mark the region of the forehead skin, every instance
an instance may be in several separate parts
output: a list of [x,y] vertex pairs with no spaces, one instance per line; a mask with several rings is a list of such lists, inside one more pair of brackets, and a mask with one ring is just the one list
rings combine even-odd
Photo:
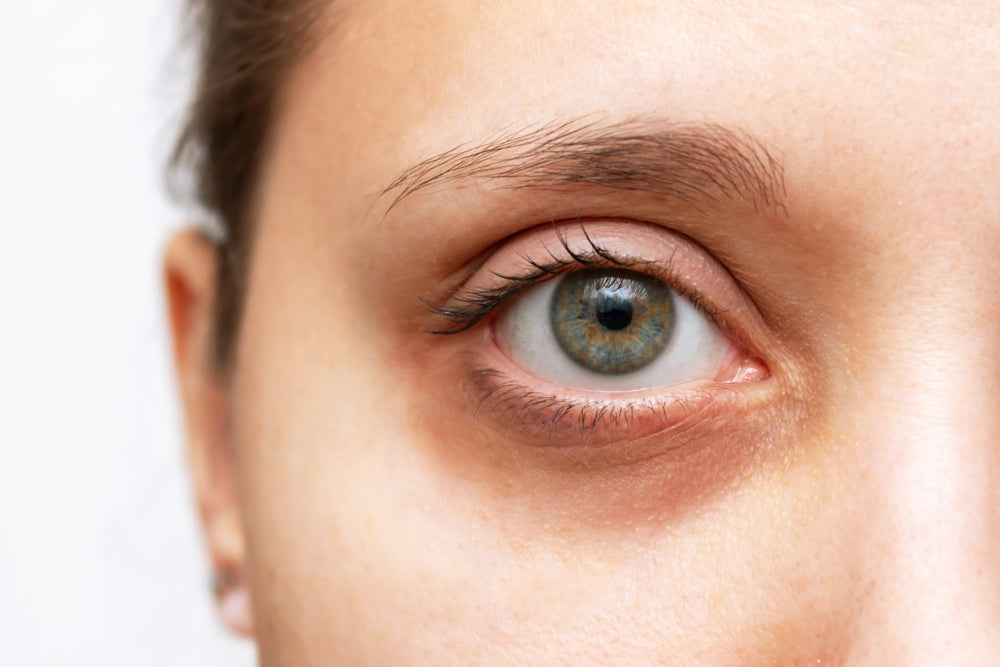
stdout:
[[[971,664],[1000,651],[1000,573],[997,568],[1000,368],[994,326],[1000,310],[1000,78],[1000,9],[989,3],[450,2],[360,2],[291,78],[259,193],[259,229],[233,386],[233,425],[261,664],[857,664]],[[723,483],[692,489],[665,467],[571,473],[523,453],[513,464],[474,431],[447,390],[462,381],[434,364],[442,344],[423,335],[416,296],[435,290],[487,249],[535,222],[499,204],[489,184],[421,193],[388,214],[374,195],[419,161],[509,131],[581,119],[710,122],[750,132],[784,164],[785,213],[679,223],[682,232],[716,253],[753,299],[798,378],[800,402],[746,423],[746,434],[719,434],[734,450],[708,466]],[[644,217],[652,204],[631,200],[582,214]],[[536,214],[565,203],[538,196]]]

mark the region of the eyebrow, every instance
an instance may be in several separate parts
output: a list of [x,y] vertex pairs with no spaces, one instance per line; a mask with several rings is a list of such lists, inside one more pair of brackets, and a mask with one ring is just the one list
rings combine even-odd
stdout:
[[375,200],[390,199],[386,213],[413,194],[437,186],[453,185],[469,179],[487,180],[512,189],[548,189],[585,185],[664,196],[684,202],[712,202],[723,198],[751,203],[755,211],[784,209],[782,201],[785,194],[783,165],[773,153],[749,133],[712,123],[674,122],[635,119],[611,124],[578,120],[514,132],[502,132],[482,144],[460,146],[422,161],[405,170],[377,195]]

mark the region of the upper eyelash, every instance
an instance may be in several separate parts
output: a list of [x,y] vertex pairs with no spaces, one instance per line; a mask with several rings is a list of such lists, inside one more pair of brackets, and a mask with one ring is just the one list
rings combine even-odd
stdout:
[[422,299],[433,314],[450,321],[452,325],[447,328],[427,331],[436,334],[454,334],[463,332],[479,323],[503,303],[532,287],[544,278],[556,276],[566,272],[569,267],[613,267],[629,268],[648,263],[633,258],[617,256],[597,243],[582,229],[585,238],[592,250],[582,253],[572,249],[563,235],[556,229],[556,236],[570,259],[559,258],[550,252],[551,261],[542,262],[521,256],[530,269],[519,275],[493,274],[506,283],[497,287],[473,289],[456,297],[450,303],[434,304]]
[[[589,251],[581,253],[572,249],[563,234],[556,228],[556,236],[569,258],[558,257],[549,251],[551,260],[543,263],[522,255],[522,258],[529,267],[527,271],[519,275],[493,274],[506,283],[495,287],[470,289],[447,302],[438,304],[421,299],[433,314],[449,322],[449,326],[438,329],[427,329],[428,333],[445,335],[461,333],[475,326],[508,300],[533,287],[542,280],[565,273],[570,268],[585,268],[602,267],[633,268],[643,266],[654,266],[658,263],[625,256],[618,256],[594,241],[582,225],[581,230],[590,247]],[[709,307],[700,293],[671,282],[671,288],[681,295],[690,300],[693,305],[717,322],[722,311]],[[664,272],[669,274],[670,260],[666,260],[668,269]],[[664,273],[662,269],[658,273]]]

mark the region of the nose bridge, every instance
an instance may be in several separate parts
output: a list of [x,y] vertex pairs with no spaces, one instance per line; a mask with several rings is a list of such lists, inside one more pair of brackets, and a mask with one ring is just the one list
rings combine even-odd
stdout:
[[983,272],[926,272],[886,313],[882,336],[869,352],[872,374],[863,381],[859,411],[864,414],[859,455],[865,466],[857,488],[866,509],[863,580],[859,584],[861,611],[853,634],[852,651],[859,664],[988,664],[1000,660],[1000,452],[1000,369],[995,322],[998,306],[985,297],[996,292],[992,266]]

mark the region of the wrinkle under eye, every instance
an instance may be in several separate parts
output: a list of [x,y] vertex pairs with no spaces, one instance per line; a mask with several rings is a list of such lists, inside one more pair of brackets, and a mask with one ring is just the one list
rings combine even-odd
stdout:
[[608,374],[624,374],[640,369],[653,361],[670,344],[674,328],[674,312],[670,290],[662,281],[632,271],[595,269],[574,272],[561,279],[553,294],[550,310],[550,320],[560,347],[574,362],[591,371]]

